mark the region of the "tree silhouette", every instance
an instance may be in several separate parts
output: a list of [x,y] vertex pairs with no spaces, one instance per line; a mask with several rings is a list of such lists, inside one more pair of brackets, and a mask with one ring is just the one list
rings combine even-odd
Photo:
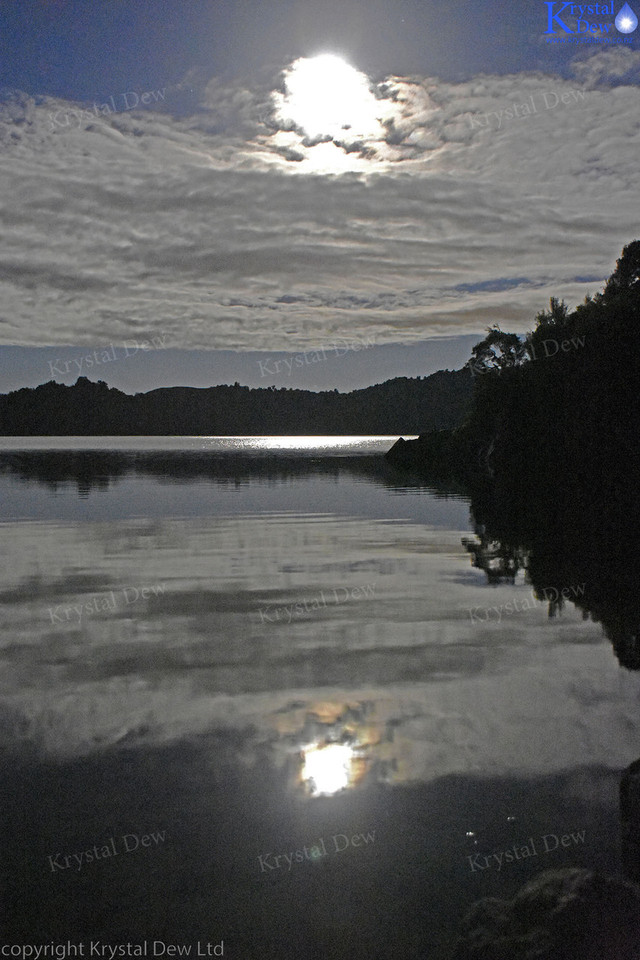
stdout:
[[487,328],[487,336],[473,347],[471,358],[466,365],[472,372],[478,373],[501,372],[519,365],[527,358],[526,345],[518,335],[501,331],[498,326]]
[[607,282],[604,293],[604,299],[609,300],[621,294],[640,292],[640,240],[635,240],[623,248],[622,256],[617,260],[616,269]]

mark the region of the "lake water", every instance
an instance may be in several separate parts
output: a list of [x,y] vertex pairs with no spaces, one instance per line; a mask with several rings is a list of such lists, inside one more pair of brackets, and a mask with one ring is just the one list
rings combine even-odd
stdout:
[[[396,438],[295,438],[4,438],[0,444],[1,695],[3,940],[18,943],[99,939],[106,943],[190,943],[231,958],[446,958],[463,914],[481,896],[508,896],[543,868],[583,865],[621,874],[619,787],[622,771],[640,755],[639,674],[621,667],[600,627],[569,602],[553,618],[520,571],[511,583],[494,583],[473,564],[465,543],[474,533],[467,500],[443,495],[394,470],[380,456]],[[514,850],[512,860],[492,854]]]

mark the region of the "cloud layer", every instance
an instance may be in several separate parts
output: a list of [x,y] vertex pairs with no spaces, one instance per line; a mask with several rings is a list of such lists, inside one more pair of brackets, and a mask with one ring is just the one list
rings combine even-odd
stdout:
[[444,83],[432,78],[389,78],[372,89],[380,105],[381,133],[365,141],[347,129],[341,139],[310,140],[302,130],[278,120],[276,91],[284,92],[281,76],[259,86],[209,82],[199,112],[189,117],[171,116],[171,90],[145,107],[111,110],[13,94],[0,110],[3,211],[0,334],[1,342],[27,345],[100,343],[163,332],[174,348],[300,350],[347,329],[357,336],[374,336],[377,343],[477,332],[491,322],[524,332],[552,294],[576,302],[598,289],[611,271],[623,244],[637,237],[638,156],[640,152],[639,51],[612,48],[574,62],[574,82],[540,73],[478,77],[463,83]]

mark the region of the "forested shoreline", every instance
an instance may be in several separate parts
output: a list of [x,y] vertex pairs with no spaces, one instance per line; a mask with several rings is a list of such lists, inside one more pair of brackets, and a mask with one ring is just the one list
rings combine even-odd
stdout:
[[[485,572],[489,583],[512,582],[524,570],[538,598],[570,596],[583,615],[601,623],[621,665],[631,670],[640,670],[640,601],[635,583],[640,537],[638,490],[640,479],[640,347],[637,334],[640,317],[640,240],[626,246],[604,291],[570,311],[556,299],[536,319],[536,329],[524,340],[495,328],[475,347],[469,365],[476,375],[473,404],[467,419],[456,429],[430,432],[413,441],[398,441],[386,457],[390,463],[410,470],[436,489],[469,496],[476,538],[465,542],[475,566]],[[549,616],[554,616],[563,600],[549,605]]]
[[25,388],[0,396],[0,436],[75,436],[288,435],[350,435],[419,433],[427,429],[451,428],[463,420],[469,409],[473,388],[469,369],[455,371],[440,371],[428,377],[399,377],[374,386],[345,393],[336,390],[319,392],[287,388],[250,388],[237,383],[206,388],[170,387],[130,395],[109,386],[103,381],[93,382],[82,376],[71,387],[52,381],[35,388]]
[[580,469],[587,497],[590,483],[599,487],[603,479],[637,470],[640,465],[638,430],[640,422],[640,344],[637,336],[640,318],[640,240],[626,246],[603,292],[590,297],[570,312],[564,302],[552,297],[549,309],[537,314],[535,329],[524,339],[493,326],[475,348],[466,368],[473,374],[474,394],[469,414],[460,425],[451,429],[424,431],[417,441],[398,442],[387,456],[392,463],[435,476],[450,476],[474,485],[481,477],[503,480],[518,476],[521,500],[544,497],[549,491],[547,480]]

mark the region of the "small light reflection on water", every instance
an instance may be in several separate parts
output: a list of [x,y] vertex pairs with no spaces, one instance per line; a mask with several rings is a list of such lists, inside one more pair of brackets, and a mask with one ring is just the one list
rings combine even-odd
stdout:
[[296,453],[307,451],[322,453],[330,451],[335,455],[341,453],[368,452],[377,453],[384,449],[388,449],[395,441],[389,436],[356,436],[310,435],[308,436],[264,436],[237,438],[237,442],[241,443],[244,449],[250,451],[276,451]]

